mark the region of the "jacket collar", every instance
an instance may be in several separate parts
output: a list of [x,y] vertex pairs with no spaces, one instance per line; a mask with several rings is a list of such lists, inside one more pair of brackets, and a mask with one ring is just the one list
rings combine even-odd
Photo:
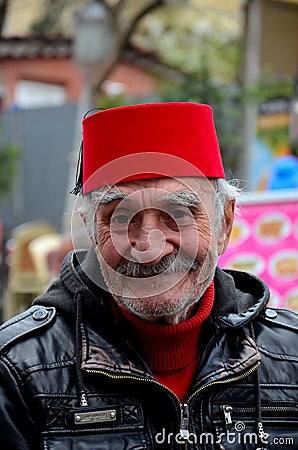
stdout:
[[220,326],[224,327],[237,328],[244,326],[256,317],[265,307],[269,300],[270,296],[269,290],[266,284],[259,278],[249,273],[232,270],[223,270],[217,267],[215,275],[215,283],[216,303],[215,317]]

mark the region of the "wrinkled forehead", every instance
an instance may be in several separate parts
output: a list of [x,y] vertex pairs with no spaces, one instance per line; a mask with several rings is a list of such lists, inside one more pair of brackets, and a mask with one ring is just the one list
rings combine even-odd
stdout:
[[183,203],[187,206],[191,206],[198,201],[202,201],[213,198],[215,191],[215,183],[214,179],[210,179],[203,177],[181,177],[177,178],[158,178],[139,180],[116,184],[112,186],[102,188],[92,193],[93,200],[100,205],[107,204],[117,200],[122,200],[126,199],[138,201],[149,202],[167,200],[172,201],[177,200],[177,202]]
[[167,190],[165,191],[174,192],[178,190],[186,190],[200,192],[200,191],[204,192],[213,191],[214,189],[214,181],[209,179],[205,177],[165,177],[161,178],[156,178],[137,180],[129,182],[116,184],[114,187],[117,189],[131,191],[146,189]]

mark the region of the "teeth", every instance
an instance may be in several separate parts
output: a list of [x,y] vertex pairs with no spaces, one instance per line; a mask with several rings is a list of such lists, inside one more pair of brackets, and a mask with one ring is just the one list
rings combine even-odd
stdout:
[[186,272],[192,269],[198,269],[199,263],[191,258],[184,257],[180,255],[171,255],[165,257],[159,262],[155,265],[147,266],[141,264],[133,261],[125,261],[117,268],[117,272],[122,275],[133,278],[145,278],[163,274],[182,273]]

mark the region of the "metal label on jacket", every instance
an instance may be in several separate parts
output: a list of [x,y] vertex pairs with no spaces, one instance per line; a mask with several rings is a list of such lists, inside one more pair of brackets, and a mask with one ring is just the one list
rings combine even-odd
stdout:
[[111,421],[115,421],[116,419],[116,411],[115,409],[112,409],[108,410],[102,410],[98,411],[86,412],[75,413],[74,416],[74,422],[76,425],[80,425],[94,423],[98,423]]

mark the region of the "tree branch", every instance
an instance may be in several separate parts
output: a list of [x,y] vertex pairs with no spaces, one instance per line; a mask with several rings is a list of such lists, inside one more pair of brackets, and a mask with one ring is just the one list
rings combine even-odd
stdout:
[[[129,42],[130,37],[134,31],[139,21],[147,14],[154,9],[158,7],[163,5],[163,0],[156,0],[150,4],[136,15],[130,23],[129,29],[121,35],[119,37],[119,46],[114,58],[111,62],[106,68],[101,78],[95,88],[97,91],[100,89],[101,85],[106,78],[116,65],[121,57]],[[119,29],[119,34],[121,32]]]
[[133,33],[139,21],[146,15],[150,12],[159,7],[163,5],[163,0],[155,0],[154,2],[150,4],[145,8],[141,11],[133,18],[127,31],[123,33],[123,36],[121,36],[121,51],[123,51],[127,46],[129,42],[130,37]]

